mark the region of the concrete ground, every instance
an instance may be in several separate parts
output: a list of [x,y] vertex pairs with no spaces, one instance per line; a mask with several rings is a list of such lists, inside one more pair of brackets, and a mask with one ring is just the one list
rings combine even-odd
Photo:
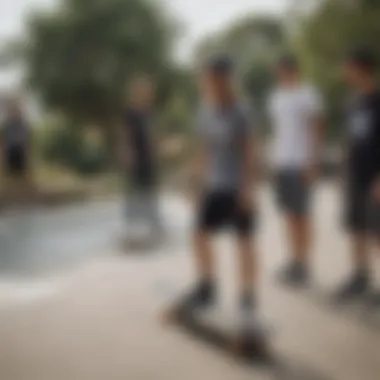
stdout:
[[[166,246],[156,252],[123,254],[116,243],[120,229],[118,204],[91,205],[43,213],[31,212],[27,215],[10,215],[0,219],[1,278],[0,283],[0,380],[7,380],[141,380],[233,379],[344,380],[376,380],[380,378],[380,326],[366,320],[362,311],[350,310],[338,312],[327,306],[311,291],[307,294],[293,293],[279,287],[273,279],[273,274],[285,257],[286,247],[279,219],[274,208],[271,193],[264,188],[261,195],[261,224],[258,236],[258,247],[263,269],[261,293],[261,303],[263,312],[275,329],[272,343],[276,354],[286,367],[275,370],[244,366],[223,353],[215,350],[173,328],[163,327],[159,317],[168,300],[189,283],[192,277],[188,231],[191,218],[191,212],[179,198],[166,197],[164,201],[165,215],[170,233]],[[316,192],[315,213],[314,275],[318,288],[330,289],[348,273],[347,245],[339,225],[339,194],[332,185],[323,185]],[[234,300],[234,249],[227,236],[216,241],[224,300],[231,310]]]

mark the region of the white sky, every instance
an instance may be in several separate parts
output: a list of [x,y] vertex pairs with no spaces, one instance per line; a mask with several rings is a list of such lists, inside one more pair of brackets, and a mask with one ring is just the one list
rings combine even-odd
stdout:
[[184,23],[186,27],[186,33],[182,40],[179,49],[179,56],[187,59],[191,52],[194,43],[208,33],[217,30],[237,18],[250,13],[272,13],[279,14],[285,11],[288,0],[164,0],[173,11]]
[[[185,34],[180,40],[178,48],[178,57],[182,60],[186,60],[191,56],[191,52],[195,42],[197,41],[204,35],[219,28],[230,21],[232,21],[237,17],[250,13],[274,13],[278,14],[284,12],[287,4],[290,0],[161,0],[168,5],[174,14],[185,24],[186,28]],[[47,7],[54,6],[55,0],[0,0],[0,41],[22,32],[24,16],[32,9],[39,7]],[[3,76],[0,71],[0,83],[3,82]]]

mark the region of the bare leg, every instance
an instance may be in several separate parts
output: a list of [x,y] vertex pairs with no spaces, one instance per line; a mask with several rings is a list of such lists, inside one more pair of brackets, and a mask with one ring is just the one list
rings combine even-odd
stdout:
[[337,294],[337,300],[340,302],[347,302],[358,297],[365,295],[369,287],[368,263],[369,259],[369,252],[367,244],[367,238],[364,233],[354,232],[351,236],[351,250],[353,266],[353,273],[342,287]]
[[239,257],[238,260],[239,270],[239,274],[240,290],[241,294],[247,294],[254,293],[257,286],[258,280],[258,273],[257,256],[255,250],[254,243],[251,237],[245,236],[240,236],[237,241]]
[[291,260],[280,273],[280,279],[284,284],[294,286],[306,286],[309,280],[308,264],[310,253],[310,243],[311,231],[309,219],[307,215],[294,213],[287,213],[285,220],[285,224],[288,237],[289,247],[291,251]]
[[211,238],[208,233],[198,230],[194,236],[194,253],[195,265],[198,279],[198,283],[196,285],[185,298],[185,305],[191,310],[206,307],[214,302],[215,298],[215,291],[214,278],[215,272],[212,248],[211,245]]
[[351,250],[352,262],[355,270],[368,270],[369,252],[367,245],[367,241],[366,237],[364,233],[357,233],[352,234],[350,238],[351,242]]
[[215,274],[214,261],[214,256],[212,250],[212,245],[211,238],[207,232],[197,231],[194,236],[194,255],[197,275],[201,281],[214,279]]
[[[380,308],[380,279],[377,279],[377,282],[374,294],[373,295],[370,299],[370,306],[375,307],[376,309]],[[377,251],[378,255],[380,251],[380,237],[376,235],[375,239]]]
[[307,216],[294,214],[288,214],[286,217],[286,225],[291,249],[291,253],[295,262],[301,263],[306,265],[309,261],[310,249],[311,231],[309,218]]

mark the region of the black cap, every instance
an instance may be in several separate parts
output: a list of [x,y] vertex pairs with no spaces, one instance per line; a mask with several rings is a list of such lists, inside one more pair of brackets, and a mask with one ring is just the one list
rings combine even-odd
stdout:
[[281,56],[278,61],[278,67],[290,70],[298,70],[299,68],[299,64],[297,58],[292,54],[285,54]]
[[375,53],[369,48],[365,46],[356,46],[349,51],[346,57],[346,61],[355,65],[356,65],[365,70],[371,72],[375,71],[377,66],[377,61]]
[[235,69],[234,64],[232,58],[226,55],[221,55],[212,58],[208,61],[206,63],[204,67],[205,70],[211,72],[215,74],[228,76],[233,74]]

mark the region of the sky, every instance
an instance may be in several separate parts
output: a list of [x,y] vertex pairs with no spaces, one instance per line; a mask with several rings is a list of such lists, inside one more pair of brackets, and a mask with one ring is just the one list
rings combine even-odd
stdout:
[[[288,0],[162,0],[179,20],[185,25],[185,33],[180,39],[176,50],[176,54],[180,60],[186,61],[191,57],[191,53],[195,43],[203,36],[218,29],[223,25],[236,18],[251,12],[280,14],[285,11]],[[43,9],[54,6],[57,0],[0,0],[0,41],[16,35],[21,35],[23,28],[23,19],[31,10],[39,7]],[[0,84],[7,80],[12,81],[11,75],[5,74],[0,72]]]
[[270,13],[279,14],[285,11],[288,0],[166,0],[169,6],[177,17],[184,22],[187,31],[181,41],[178,51],[180,58],[188,58],[191,54],[192,49],[195,43],[205,35],[222,27],[237,18],[245,15],[248,13]]

